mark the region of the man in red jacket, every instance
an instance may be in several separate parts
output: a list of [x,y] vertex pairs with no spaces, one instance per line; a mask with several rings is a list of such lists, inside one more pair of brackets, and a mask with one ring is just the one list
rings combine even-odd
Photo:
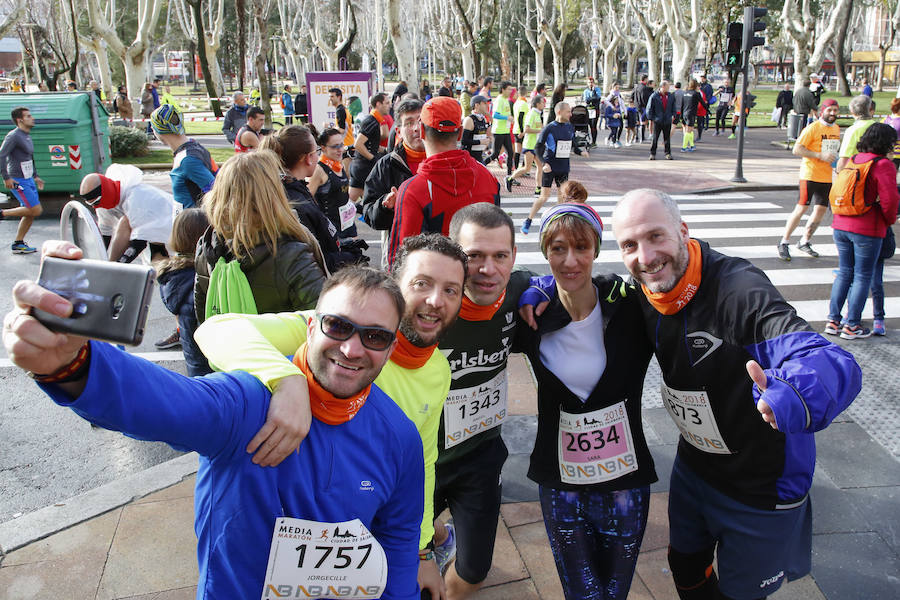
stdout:
[[404,238],[422,233],[437,233],[448,234],[450,221],[455,212],[464,206],[478,202],[491,202],[499,206],[500,194],[500,184],[495,177],[466,151],[457,149],[457,144],[462,132],[461,109],[455,99],[447,97],[436,97],[425,103],[421,113],[422,133],[427,158],[420,164],[417,174],[404,182],[397,191],[388,257],[390,264]]

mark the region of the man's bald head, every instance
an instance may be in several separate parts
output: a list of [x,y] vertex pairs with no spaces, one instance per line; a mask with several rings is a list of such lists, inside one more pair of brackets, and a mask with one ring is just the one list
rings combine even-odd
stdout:
[[79,194],[84,195],[94,189],[101,184],[100,177],[98,173],[90,173],[82,179],[80,186]]
[[666,293],[672,290],[686,271],[689,259],[688,244],[690,239],[687,225],[682,221],[677,204],[667,193],[652,189],[638,189],[625,194],[617,204],[613,212],[613,231],[625,265],[636,281],[644,285],[650,293]]
[[660,190],[649,188],[642,188],[629,191],[623,195],[617,203],[612,214],[613,225],[614,229],[618,214],[620,219],[623,214],[627,211],[631,211],[637,208],[642,208],[646,206],[659,205],[665,212],[674,226],[679,227],[683,221],[676,201],[668,194]]

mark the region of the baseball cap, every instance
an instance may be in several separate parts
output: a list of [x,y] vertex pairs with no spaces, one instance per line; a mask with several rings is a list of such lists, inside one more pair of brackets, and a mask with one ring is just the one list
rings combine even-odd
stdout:
[[461,118],[461,111],[459,103],[453,97],[439,96],[427,101],[423,107],[420,118],[423,125],[444,133],[457,131],[462,127]]
[[483,102],[487,102],[488,100],[485,96],[481,95],[477,95],[472,98],[471,102],[472,106],[479,103]]
[[838,102],[834,99],[833,98],[829,98],[824,100],[823,100],[820,106],[819,110],[822,110],[828,107],[833,106],[839,106]]

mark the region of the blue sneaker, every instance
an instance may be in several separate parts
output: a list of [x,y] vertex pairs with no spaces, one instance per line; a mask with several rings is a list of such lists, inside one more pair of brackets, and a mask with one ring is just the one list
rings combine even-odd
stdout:
[[17,241],[12,243],[11,248],[13,254],[30,254],[36,252],[36,248],[29,246],[23,241]]
[[454,527],[452,523],[448,522],[445,526],[448,532],[448,538],[441,544],[436,546],[434,550],[434,557],[441,574],[444,575],[450,563],[456,555],[456,543]]
[[526,218],[523,223],[521,227],[521,232],[526,235],[529,233],[531,225],[532,225],[532,220],[527,218]]
[[875,319],[874,322],[872,331],[873,335],[882,336],[886,336],[885,324],[883,319]]

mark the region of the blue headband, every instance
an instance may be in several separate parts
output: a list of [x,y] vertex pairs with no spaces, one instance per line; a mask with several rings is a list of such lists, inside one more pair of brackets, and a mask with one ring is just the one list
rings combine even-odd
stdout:
[[[597,236],[595,251],[595,259],[597,255],[598,257],[602,238],[603,223],[600,217],[588,204],[574,203],[562,203],[554,206],[546,212],[542,220],[540,231],[540,237],[542,241],[546,230],[553,221],[564,215],[572,215],[589,223],[594,230]],[[542,252],[546,259],[546,252],[542,243]]]

